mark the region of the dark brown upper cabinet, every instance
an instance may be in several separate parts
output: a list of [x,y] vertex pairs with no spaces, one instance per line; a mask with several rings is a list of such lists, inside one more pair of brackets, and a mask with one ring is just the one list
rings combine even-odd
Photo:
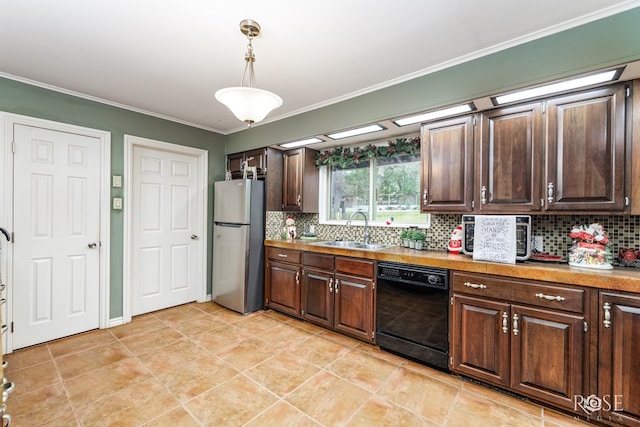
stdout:
[[626,91],[624,83],[550,99],[546,102],[547,108],[546,173],[545,191],[546,209],[550,211],[625,211],[625,115]]
[[462,117],[423,125],[421,135],[421,160],[422,164],[421,187],[421,212],[467,212],[472,210],[473,184],[473,161],[474,115]]
[[283,168],[282,201],[282,210],[286,212],[294,212],[317,213],[319,208],[319,171],[314,162],[318,151],[303,147],[303,148],[288,151],[283,154],[284,163]]
[[475,190],[478,211],[500,213],[541,211],[541,189],[542,167],[541,156],[542,142],[542,103],[536,103],[496,109],[482,114],[481,119],[479,145],[478,172],[479,176]]

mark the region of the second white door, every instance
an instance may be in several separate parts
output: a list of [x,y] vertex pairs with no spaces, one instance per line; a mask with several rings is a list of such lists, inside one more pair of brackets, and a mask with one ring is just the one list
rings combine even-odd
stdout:
[[14,166],[14,232],[13,320],[15,324],[13,350],[93,329],[99,327],[100,227],[100,139],[95,137],[16,123],[13,128],[15,145]]
[[132,222],[131,263],[132,315],[137,315],[197,300],[197,279],[199,266],[198,259],[204,239],[198,235],[198,213],[201,208],[198,201],[198,157],[168,151],[134,146],[132,152],[133,173],[131,202]]

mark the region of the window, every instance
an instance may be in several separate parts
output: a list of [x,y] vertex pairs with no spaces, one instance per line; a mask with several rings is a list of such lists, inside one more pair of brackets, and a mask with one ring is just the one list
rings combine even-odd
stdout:
[[366,213],[371,223],[396,226],[411,225],[428,226],[428,214],[420,213],[420,154],[409,154],[371,159],[347,167],[329,166],[322,168],[321,191],[321,223],[336,223],[345,222],[354,211],[361,210]]

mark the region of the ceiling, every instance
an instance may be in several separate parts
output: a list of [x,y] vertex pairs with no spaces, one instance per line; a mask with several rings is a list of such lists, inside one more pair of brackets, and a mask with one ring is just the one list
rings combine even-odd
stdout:
[[525,2],[509,0],[379,0],[329,0],[311,3],[289,0],[208,1],[204,0],[0,0],[0,75],[226,134],[246,129],[226,107],[216,101],[213,95],[220,88],[239,85],[242,77],[247,40],[239,31],[239,22],[249,17],[262,26],[262,35],[254,41],[256,86],[276,93],[284,99],[283,105],[269,114],[264,123],[291,116],[427,74],[440,69],[639,6],[640,0],[542,0]]

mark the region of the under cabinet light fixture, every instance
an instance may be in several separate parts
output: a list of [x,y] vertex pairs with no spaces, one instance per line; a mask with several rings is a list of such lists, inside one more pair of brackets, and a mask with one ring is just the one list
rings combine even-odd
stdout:
[[361,135],[374,132],[385,130],[386,128],[378,124],[373,124],[375,125],[370,125],[362,127],[340,132],[335,133],[326,135],[329,139],[330,138],[334,140],[341,139],[349,137]]
[[496,96],[491,98],[494,105],[499,105],[527,99],[536,98],[550,94],[557,93],[610,81],[614,81],[618,79],[625,67],[614,69],[596,73],[554,83]]
[[280,144],[281,147],[288,148],[292,148],[296,147],[309,145],[317,143],[324,142],[322,139],[314,137],[305,139],[302,140],[294,141],[282,144]]
[[468,103],[433,111],[432,111],[404,118],[392,120],[394,124],[401,127],[404,126],[424,122],[435,119],[464,113],[472,111],[476,109],[474,103]]

